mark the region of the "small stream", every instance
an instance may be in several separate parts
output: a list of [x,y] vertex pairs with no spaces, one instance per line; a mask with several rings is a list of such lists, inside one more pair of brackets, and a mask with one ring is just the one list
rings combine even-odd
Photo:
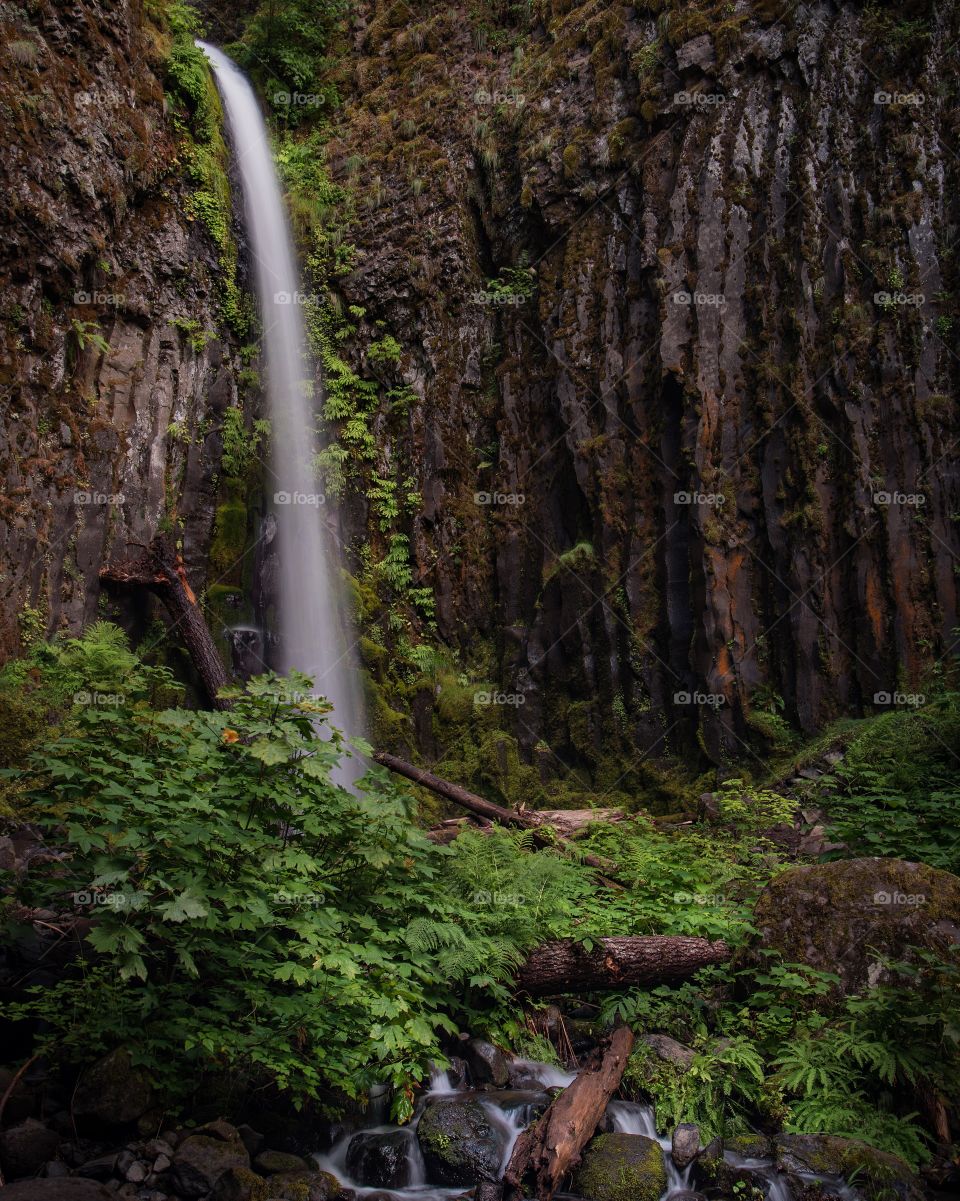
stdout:
[[[344,1187],[365,1198],[376,1197],[378,1201],[443,1201],[466,1196],[471,1190],[467,1186],[443,1187],[430,1180],[417,1137],[417,1128],[426,1107],[435,1100],[455,1097],[480,1103],[491,1124],[501,1137],[502,1152],[498,1179],[502,1179],[518,1136],[544,1108],[545,1090],[570,1085],[576,1074],[533,1061],[513,1060],[514,1065],[530,1080],[530,1087],[479,1090],[456,1085],[445,1072],[435,1071],[409,1125],[401,1127],[384,1122],[381,1105],[374,1101],[368,1114],[370,1124],[359,1130],[349,1130],[338,1137],[329,1151],[312,1155],[319,1169],[332,1173]],[[678,1170],[671,1157],[671,1138],[657,1131],[652,1106],[617,1100],[607,1107],[607,1130],[654,1139],[662,1148],[668,1183],[660,1201],[700,1197],[692,1180],[694,1164]],[[787,1179],[770,1160],[744,1158],[727,1151],[723,1156],[729,1166],[749,1171],[763,1184],[766,1201],[795,1201]],[[365,1152],[374,1134],[396,1151],[390,1186],[378,1178],[378,1162],[366,1161]],[[835,1177],[806,1177],[807,1181],[819,1180],[829,1187],[830,1194],[846,1201],[859,1201],[861,1194]],[[559,1194],[566,1201],[574,1201],[573,1194]]]

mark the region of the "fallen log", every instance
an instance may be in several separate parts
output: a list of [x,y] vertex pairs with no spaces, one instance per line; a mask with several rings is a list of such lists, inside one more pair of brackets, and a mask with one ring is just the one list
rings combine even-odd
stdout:
[[164,534],[157,534],[139,558],[103,567],[99,574],[101,580],[107,583],[145,587],[157,595],[165,605],[184,644],[213,706],[218,709],[227,709],[231,704],[219,697],[220,690],[230,685],[230,679],[187,578],[182,557]]
[[530,994],[541,995],[584,990],[589,991],[674,982],[688,978],[703,967],[728,961],[731,953],[726,941],[684,936],[652,935],[603,938],[587,951],[582,944],[569,939],[548,942],[534,949],[518,971],[516,983]]
[[[558,833],[555,838],[539,831],[550,826],[545,814],[534,811],[522,812],[505,808],[386,752],[376,752],[374,758],[377,763],[483,818],[499,824],[530,831],[535,844],[541,848],[567,844],[567,839]],[[606,873],[615,874],[617,865],[593,855],[580,855],[583,862]],[[602,814],[609,811],[597,811],[597,820],[604,820]]]
[[504,1176],[505,1201],[534,1196],[540,1201],[549,1201],[572,1169],[579,1163],[581,1152],[595,1132],[609,1101],[619,1086],[634,1043],[634,1035],[628,1027],[622,1026],[613,1032],[600,1062],[596,1066],[583,1068],[573,1082],[556,1097],[538,1120],[518,1137]]

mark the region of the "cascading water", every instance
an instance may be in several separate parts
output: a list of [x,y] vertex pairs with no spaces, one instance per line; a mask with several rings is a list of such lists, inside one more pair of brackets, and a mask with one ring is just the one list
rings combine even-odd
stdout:
[[[265,124],[252,88],[235,64],[214,46],[197,42],[211,64],[222,99],[242,185],[245,216],[262,317],[272,451],[273,504],[279,559],[279,586],[277,598],[278,667],[285,672],[295,668],[312,677],[316,691],[333,703],[333,722],[352,737],[364,733],[356,662],[340,585],[333,519],[325,522],[326,506],[315,479],[314,460],[318,449],[312,379],[301,310],[299,278],[286,215]],[[343,763],[338,780],[347,784],[360,773],[356,758]]]

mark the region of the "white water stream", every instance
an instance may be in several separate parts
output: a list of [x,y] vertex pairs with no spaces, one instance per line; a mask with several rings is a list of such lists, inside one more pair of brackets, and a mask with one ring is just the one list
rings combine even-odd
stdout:
[[[312,366],[307,350],[301,302],[303,298],[288,222],[266,127],[255,94],[241,70],[216,47],[197,42],[211,64],[222,100],[242,187],[244,221],[255,266],[256,285],[262,320],[267,399],[271,428],[271,487],[280,568],[277,623],[280,671],[296,669],[312,677],[316,693],[327,698],[335,708],[330,719],[350,737],[364,734],[357,663],[340,581],[334,517],[316,479],[314,461],[318,448]],[[357,759],[345,761],[338,779],[347,784],[360,773]]]

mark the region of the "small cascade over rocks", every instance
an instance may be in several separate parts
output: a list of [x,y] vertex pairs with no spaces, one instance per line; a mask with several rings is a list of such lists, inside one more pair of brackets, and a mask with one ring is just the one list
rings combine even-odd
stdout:
[[[334,1175],[345,1189],[359,1197],[388,1201],[443,1201],[499,1186],[519,1135],[543,1113],[551,1101],[551,1090],[568,1086],[577,1074],[531,1060],[515,1058],[510,1061],[511,1088],[459,1086],[454,1074],[435,1068],[408,1127],[385,1124],[376,1108],[368,1128],[342,1132],[327,1153],[312,1156],[318,1167]],[[766,1201],[801,1201],[786,1173],[780,1172],[773,1158],[748,1157],[714,1144],[681,1167],[674,1162],[675,1137],[658,1131],[652,1106],[620,1100],[610,1102],[599,1130],[621,1140],[637,1139],[637,1144],[657,1144],[663,1161],[663,1175],[651,1176],[656,1201],[701,1201],[717,1193],[729,1172],[731,1186],[740,1180],[762,1190]],[[797,1173],[796,1185],[821,1183],[829,1201],[862,1201],[862,1194],[836,1177]],[[572,1191],[557,1195],[563,1201],[606,1201],[603,1195]],[[683,1126],[679,1142],[689,1146],[691,1127]],[[603,1141],[600,1137],[584,1153],[584,1162]],[[582,1174],[573,1177],[574,1189]],[[667,1181],[661,1190],[654,1182]]]

